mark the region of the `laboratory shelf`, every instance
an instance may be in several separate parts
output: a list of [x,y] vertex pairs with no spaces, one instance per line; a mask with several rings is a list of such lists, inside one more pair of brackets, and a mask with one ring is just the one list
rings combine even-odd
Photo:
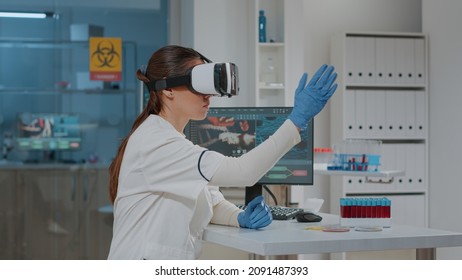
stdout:
[[327,168],[328,164],[314,164],[314,174],[319,175],[328,175],[349,176],[353,176],[376,177],[385,178],[387,179],[405,175],[405,171],[399,170],[395,170],[373,171],[354,171],[332,170],[328,170]]

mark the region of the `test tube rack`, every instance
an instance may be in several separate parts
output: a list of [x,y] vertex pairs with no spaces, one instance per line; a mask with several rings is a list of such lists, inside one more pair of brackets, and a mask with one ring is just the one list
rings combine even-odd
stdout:
[[350,227],[363,226],[372,226],[391,227],[391,201],[387,198],[368,198],[363,197],[359,198],[340,198],[340,225]]
[[380,155],[381,141],[377,140],[358,140],[348,139],[334,145],[333,150],[334,152],[332,162],[328,165],[327,169],[333,171],[348,171],[371,172],[378,172],[380,164]]

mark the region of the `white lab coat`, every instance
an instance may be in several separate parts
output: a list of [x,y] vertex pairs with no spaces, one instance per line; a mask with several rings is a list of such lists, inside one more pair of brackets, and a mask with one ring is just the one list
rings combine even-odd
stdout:
[[[202,152],[206,149],[195,145],[174,129],[170,123],[155,115],[151,115],[145,121],[131,136],[126,148],[120,171],[118,193],[114,206],[114,218],[113,237],[108,259],[196,259],[200,251],[200,241],[203,230],[210,221],[213,214],[212,207],[224,199],[217,187],[208,186],[208,182],[204,177],[210,179],[224,158],[221,154],[212,151]],[[199,158],[203,152],[200,164],[201,175],[199,171]]]

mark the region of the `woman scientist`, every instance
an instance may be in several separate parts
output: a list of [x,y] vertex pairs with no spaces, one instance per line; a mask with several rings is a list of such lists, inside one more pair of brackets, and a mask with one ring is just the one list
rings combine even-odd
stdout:
[[137,70],[137,77],[148,87],[150,95],[149,102],[135,121],[131,131],[121,144],[117,154],[110,167],[110,194],[114,207],[114,220],[113,237],[108,259],[196,259],[200,253],[202,232],[208,223],[256,229],[269,225],[272,220],[271,212],[261,196],[252,200],[243,211],[224,199],[217,186],[252,186],[287,152],[300,141],[300,131],[307,127],[309,120],[320,112],[336,89],[336,74],[331,66],[323,65],[306,85],[307,73],[303,74],[295,93],[295,105],[289,118],[271,137],[249,152],[237,158],[229,157],[193,144],[185,138],[183,131],[189,120],[202,120],[206,118],[212,95],[235,95],[237,91],[237,68],[231,63],[212,63],[195,50],[178,46],[166,46],[156,51],[150,59],[145,71]]

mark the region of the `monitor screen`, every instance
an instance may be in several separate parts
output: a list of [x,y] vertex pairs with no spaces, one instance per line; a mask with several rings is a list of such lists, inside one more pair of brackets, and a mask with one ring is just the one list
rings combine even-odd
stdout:
[[[248,152],[257,145],[263,142],[277,130],[284,122],[292,111],[292,107],[219,107],[210,109],[207,118],[201,121],[191,121],[188,125],[185,130],[186,137],[191,140],[194,144],[219,152],[227,156],[233,156],[237,157]],[[301,133],[301,142],[295,146],[278,161],[274,167],[270,170],[259,180],[258,184],[265,185],[313,185],[313,121],[311,120],[307,129]]]
[[78,115],[74,114],[40,113],[22,113],[18,115],[17,128],[17,134],[16,141],[19,149],[36,150],[49,150],[53,151],[58,150],[75,150],[80,148],[81,144],[80,125]]

